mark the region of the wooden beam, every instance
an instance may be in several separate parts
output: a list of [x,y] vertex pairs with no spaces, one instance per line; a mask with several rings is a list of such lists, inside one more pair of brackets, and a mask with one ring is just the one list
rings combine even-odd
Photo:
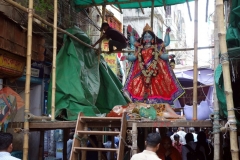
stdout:
[[190,20],[191,22],[192,20],[192,19],[190,11],[189,1],[187,0],[186,0],[187,4],[188,12]]
[[143,14],[145,14],[141,3],[140,1],[139,4],[141,10]]
[[131,121],[129,120],[127,124],[128,124],[128,127],[132,127],[134,122],[135,123],[137,124],[137,127],[149,128],[152,127],[180,127],[178,126],[187,127],[212,127],[212,121],[210,120],[199,120],[195,121],[191,120],[171,120],[155,121]]

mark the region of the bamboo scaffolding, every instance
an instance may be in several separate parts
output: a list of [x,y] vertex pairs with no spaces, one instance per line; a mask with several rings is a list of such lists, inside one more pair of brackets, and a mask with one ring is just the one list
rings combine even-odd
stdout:
[[41,121],[45,120],[43,121],[47,121],[51,120],[51,118],[46,116],[36,116],[30,113],[28,113],[28,117],[29,121],[32,120],[36,120]]
[[153,30],[153,24],[154,10],[154,0],[152,0],[151,14],[151,26]]
[[[177,49],[167,49],[168,53],[170,51],[188,51],[196,49],[194,48],[179,48]],[[213,46],[207,46],[205,47],[197,47],[197,50],[206,49],[211,49],[215,47]]]
[[192,21],[192,17],[191,16],[189,4],[188,0],[186,0],[188,11],[189,16],[190,20],[191,21]]
[[198,72],[198,54],[197,56],[198,52],[197,48],[198,46],[198,0],[195,0],[195,13],[194,30],[194,60],[193,65],[194,70],[193,83],[193,120],[197,120],[197,88]]
[[[95,50],[99,50],[97,49],[86,43],[85,43],[79,39],[68,32],[62,29],[57,27],[57,29],[58,31],[63,33],[67,35],[75,40],[80,43],[86,46]],[[15,2],[12,0],[6,0],[4,1],[14,6],[14,7],[18,7],[17,8],[22,10],[23,11],[28,12],[28,9]],[[33,16],[34,17],[43,23],[54,28],[54,25],[50,23],[44,19],[42,18],[38,15],[34,13],[32,14]]]
[[[220,160],[220,134],[219,116],[219,105],[216,92],[216,86],[214,82],[214,88],[213,92],[214,100],[214,110],[213,125],[214,143],[214,160]],[[219,45],[218,32],[217,19],[217,15],[215,12],[214,17],[214,42],[215,46],[214,55],[214,69],[216,69],[219,63]]]
[[163,0],[164,9],[166,12],[166,0]]
[[102,15],[98,7],[96,5],[95,7],[96,9],[99,14],[100,17],[102,17]]
[[58,4],[57,0],[54,0],[54,18],[53,35],[53,52],[52,69],[52,93],[51,97],[52,95],[51,108],[51,121],[54,121],[55,119],[55,101],[56,85],[56,62],[57,46],[57,19],[58,9],[57,2]]
[[110,6],[120,13],[123,14],[121,9],[116,7],[117,6],[111,5]]
[[[106,20],[105,19],[106,11],[106,5],[103,5],[102,8],[102,21]],[[102,146],[102,138],[100,135],[98,138],[98,147],[101,148]],[[98,151],[98,160],[101,160],[102,154],[102,152],[100,151]],[[99,54],[100,52],[101,54],[102,41],[99,43]],[[103,31],[102,29],[100,36],[100,38],[103,34]],[[98,59],[99,64],[100,62],[100,54],[98,56],[99,61]]]
[[143,14],[145,14],[141,3],[140,1],[139,4],[141,10]]
[[224,86],[225,91],[227,108],[228,114],[228,122],[230,127],[228,128],[230,133],[230,142],[232,159],[235,160],[239,160],[239,155],[237,135],[236,121],[233,102],[233,97],[231,83],[230,72],[228,55],[226,41],[226,33],[224,25],[224,20],[223,15],[224,17],[223,10],[223,1],[221,0],[216,0],[216,9],[218,29],[219,44],[220,44],[221,59],[222,68],[223,72]]
[[32,47],[32,33],[33,15],[33,0],[29,0],[28,17],[28,21],[27,40],[27,48],[26,73],[25,92],[25,98],[24,117],[24,132],[23,151],[23,160],[27,160],[28,158],[28,154],[29,144],[28,146],[29,140],[29,124],[28,117],[30,105],[30,87],[31,69],[31,65]]
[[208,18],[208,12],[209,0],[206,0],[206,15],[205,19],[206,17],[205,21],[207,22]]

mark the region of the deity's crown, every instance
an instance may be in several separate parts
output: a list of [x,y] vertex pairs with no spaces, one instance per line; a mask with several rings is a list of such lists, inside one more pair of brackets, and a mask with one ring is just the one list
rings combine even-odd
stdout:
[[148,24],[147,22],[146,25],[143,29],[143,32],[150,31],[154,31],[152,29]]

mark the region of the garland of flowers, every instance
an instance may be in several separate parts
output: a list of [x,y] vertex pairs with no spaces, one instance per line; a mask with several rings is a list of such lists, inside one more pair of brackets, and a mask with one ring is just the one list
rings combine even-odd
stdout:
[[154,49],[154,51],[152,53],[153,58],[154,58],[149,67],[144,66],[144,64],[142,56],[141,51],[143,47],[143,46],[138,47],[138,52],[137,50],[139,64],[141,71],[144,76],[145,78],[146,76],[146,78],[145,82],[148,86],[152,77],[157,75],[158,66],[157,68],[158,57],[162,54],[158,51],[157,46],[158,45],[153,45],[150,47]]

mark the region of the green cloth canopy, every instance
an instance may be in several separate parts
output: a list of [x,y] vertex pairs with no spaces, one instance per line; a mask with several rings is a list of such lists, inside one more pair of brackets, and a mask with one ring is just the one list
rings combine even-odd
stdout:
[[[150,0],[73,0],[74,3],[77,7],[84,8],[97,5],[110,5],[110,4],[114,5],[119,8],[123,9],[138,8],[144,8],[151,7],[152,5],[152,1]],[[186,0],[154,0],[154,7],[159,7],[164,6],[164,2],[165,4],[166,5],[174,5],[184,3],[188,1]],[[195,0],[188,0],[189,2]]]

